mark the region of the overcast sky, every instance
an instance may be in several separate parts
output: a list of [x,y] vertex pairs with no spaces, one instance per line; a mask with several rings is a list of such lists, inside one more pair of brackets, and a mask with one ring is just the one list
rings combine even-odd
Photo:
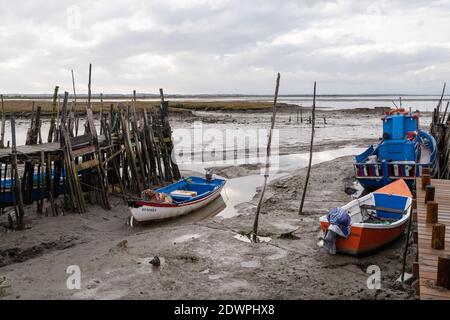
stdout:
[[273,94],[276,71],[281,73],[281,94],[311,93],[313,80],[318,80],[318,93],[439,93],[443,82],[450,79],[450,1],[332,1],[184,0],[140,1],[136,0],[78,1],[47,0],[43,1],[0,1],[0,93],[51,93],[55,84],[59,84],[63,90],[71,90],[70,70],[74,68],[78,92],[86,92],[88,64],[93,62],[93,92],[128,93],[135,89],[139,92],[156,93],[161,86],[169,93],[234,93]]

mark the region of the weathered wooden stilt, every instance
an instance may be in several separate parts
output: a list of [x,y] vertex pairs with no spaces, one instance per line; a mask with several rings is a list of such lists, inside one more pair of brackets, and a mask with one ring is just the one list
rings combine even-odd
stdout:
[[1,117],[0,137],[0,148],[4,148],[5,146],[4,140],[5,134],[5,112],[3,95],[0,95],[1,111],[2,112]]
[[55,86],[54,94],[53,95],[52,104],[51,119],[47,142],[52,142],[54,137],[54,132],[56,129],[56,115],[58,92],[59,87],[57,86]]
[[11,123],[12,148],[11,161],[12,168],[11,172],[12,178],[12,187],[14,202],[16,210],[16,221],[18,230],[24,230],[24,215],[25,213],[24,208],[22,191],[20,177],[19,177],[17,161],[16,141],[15,122],[15,115],[13,114],[10,119]]
[[75,121],[74,128],[75,132],[75,136],[78,136],[79,120],[79,118],[77,106],[77,100],[75,84],[74,73],[72,69],[71,71],[72,78],[73,94],[73,98],[72,107],[74,114]]
[[50,204],[50,209],[53,216],[57,216],[59,214],[58,213],[54,199],[54,195],[53,180],[51,176],[52,174],[51,156],[50,153],[47,153],[46,158],[46,185],[48,196],[48,200],[47,200]]

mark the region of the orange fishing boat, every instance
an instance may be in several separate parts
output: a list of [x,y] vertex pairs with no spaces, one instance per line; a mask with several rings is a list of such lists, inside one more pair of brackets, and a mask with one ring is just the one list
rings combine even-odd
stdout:
[[411,213],[411,209],[412,195],[408,186],[402,178],[365,196],[354,200],[342,207],[337,209],[346,216],[348,222],[348,234],[342,234],[337,224],[332,221],[329,214],[320,217],[321,228],[325,235],[324,239],[327,239],[327,233],[334,232],[338,234],[333,239],[336,251],[353,255],[364,255],[373,252],[399,237],[404,231]]

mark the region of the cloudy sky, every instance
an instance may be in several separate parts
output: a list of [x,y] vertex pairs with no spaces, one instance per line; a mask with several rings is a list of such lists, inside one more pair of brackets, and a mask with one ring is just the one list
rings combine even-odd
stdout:
[[51,93],[54,85],[59,84],[63,90],[71,90],[70,70],[74,69],[79,92],[86,92],[88,64],[93,62],[93,92],[128,93],[135,89],[139,92],[154,93],[162,86],[169,93],[243,93],[262,94],[273,93],[276,71],[282,74],[281,90],[282,94],[311,93],[313,80],[317,80],[319,93],[439,93],[443,82],[450,79],[450,1],[413,0],[409,1],[337,1],[299,0],[293,1],[261,0],[165,0],[157,1],[119,0],[95,1],[28,0],[14,1],[0,0],[0,93]]

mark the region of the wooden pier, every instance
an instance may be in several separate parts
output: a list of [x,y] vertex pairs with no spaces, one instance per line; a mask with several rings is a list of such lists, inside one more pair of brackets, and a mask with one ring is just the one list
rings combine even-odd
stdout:
[[[427,205],[425,202],[425,197],[426,191],[421,188],[422,182],[422,178],[418,178],[416,191],[417,201],[417,217],[418,239],[418,253],[419,283],[420,299],[450,299],[450,290],[437,285],[436,283],[438,275],[438,259],[450,255],[450,180],[431,179],[431,185],[434,186],[434,203],[437,203],[438,208],[437,223],[430,222],[430,212],[428,213],[429,217],[427,223]],[[444,249],[432,249],[432,240],[436,235],[433,236],[433,226],[435,229],[437,224],[445,225],[445,236],[443,240],[445,244]],[[444,272],[448,280],[450,268]]]
[[[107,210],[111,208],[109,201],[109,194],[115,194],[124,198],[139,197],[143,190],[164,185],[180,178],[180,174],[177,164],[173,161],[172,152],[174,146],[172,140],[172,132],[169,122],[169,102],[165,101],[162,89],[160,89],[161,103],[159,108],[151,108],[137,109],[135,91],[133,100],[126,104],[122,103],[112,104],[107,108],[102,106],[95,120],[90,99],[90,72],[88,100],[86,107],[86,119],[82,124],[75,109],[76,99],[71,106],[68,100],[69,94],[65,91],[62,104],[58,103],[58,87],[54,88],[53,109],[50,120],[51,125],[47,135],[41,131],[41,108],[32,103],[30,125],[24,146],[16,146],[15,114],[6,115],[3,109],[5,103],[2,98],[0,140],[0,215],[7,214],[11,229],[21,230],[25,228],[24,222],[25,206],[36,203],[37,214],[50,214],[55,216],[63,212],[85,213],[87,203],[98,204]],[[3,132],[6,120],[11,122],[11,143],[5,143]]]

